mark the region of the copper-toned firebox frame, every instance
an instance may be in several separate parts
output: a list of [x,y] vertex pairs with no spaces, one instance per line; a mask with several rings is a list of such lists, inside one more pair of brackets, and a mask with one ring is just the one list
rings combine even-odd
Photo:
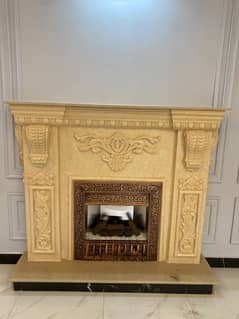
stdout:
[[[74,181],[74,258],[78,260],[101,260],[134,261],[157,261],[159,230],[159,223],[160,219],[162,183],[151,183],[139,182],[135,183],[123,182],[98,182],[80,181]],[[86,213],[87,205],[101,205],[99,204],[118,205],[140,205],[149,206],[147,236],[147,240],[87,240],[85,237]]]

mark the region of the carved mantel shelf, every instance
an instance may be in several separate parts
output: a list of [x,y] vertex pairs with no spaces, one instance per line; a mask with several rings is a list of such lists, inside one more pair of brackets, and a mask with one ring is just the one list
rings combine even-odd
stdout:
[[73,220],[72,185],[75,180],[100,181],[129,181],[158,182],[162,183],[163,195],[160,220],[158,256],[159,261],[183,263],[198,263],[200,259],[202,232],[210,161],[213,150],[217,142],[218,132],[225,110],[210,108],[191,108],[102,105],[85,105],[25,102],[8,102],[16,125],[16,135],[19,146],[20,157],[24,166],[28,248],[28,259],[32,261],[59,261],[63,259],[73,259]]

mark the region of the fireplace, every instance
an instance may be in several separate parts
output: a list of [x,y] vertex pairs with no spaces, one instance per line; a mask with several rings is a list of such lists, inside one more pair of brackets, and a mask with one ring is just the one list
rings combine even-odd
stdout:
[[[223,109],[199,108],[113,106],[10,102],[10,108],[14,118],[20,157],[24,167],[24,178],[27,236],[27,252],[21,265],[23,271],[14,277],[21,281],[42,265],[47,264],[47,268],[55,272],[54,264],[61,269],[56,280],[61,281],[62,276],[69,270],[67,281],[73,272],[79,281],[92,279],[88,269],[95,271],[99,269],[97,280],[115,280],[114,269],[125,270],[117,277],[124,282],[139,280],[142,270],[145,275],[144,283],[166,280],[170,282],[184,273],[187,282],[188,266],[193,265],[192,272],[198,275],[204,284],[209,271],[201,254],[202,233],[210,162],[212,153],[217,143],[218,132],[224,113]],[[166,273],[160,278],[164,268]],[[131,270],[139,272],[137,276]],[[173,270],[170,276],[168,270]]]
[[74,257],[78,260],[103,260],[138,261],[157,261],[158,243],[159,221],[160,220],[161,184],[151,183],[133,183],[113,182],[111,183],[75,181],[74,186]]

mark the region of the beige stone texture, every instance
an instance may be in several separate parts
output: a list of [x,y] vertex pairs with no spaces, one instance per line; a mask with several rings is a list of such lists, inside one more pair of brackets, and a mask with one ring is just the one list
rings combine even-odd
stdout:
[[163,187],[161,212],[160,216],[158,258],[159,262],[198,264],[200,260],[202,235],[209,168],[212,152],[217,142],[218,130],[225,110],[207,108],[139,107],[38,103],[8,102],[15,121],[17,139],[24,168],[27,232],[27,249],[29,261],[50,261],[73,260],[74,237],[73,226],[73,191],[72,186],[74,180],[100,181],[126,181],[161,182]]

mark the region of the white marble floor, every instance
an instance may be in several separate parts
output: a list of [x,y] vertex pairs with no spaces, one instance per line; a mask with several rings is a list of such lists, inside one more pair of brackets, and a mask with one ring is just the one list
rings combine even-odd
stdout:
[[215,272],[220,282],[213,295],[200,295],[132,294],[114,293],[116,294],[102,293],[62,292],[14,292],[8,279],[8,275],[14,270],[15,265],[0,265],[0,319],[67,319],[119,319],[206,319],[239,319],[239,269],[215,269]]

